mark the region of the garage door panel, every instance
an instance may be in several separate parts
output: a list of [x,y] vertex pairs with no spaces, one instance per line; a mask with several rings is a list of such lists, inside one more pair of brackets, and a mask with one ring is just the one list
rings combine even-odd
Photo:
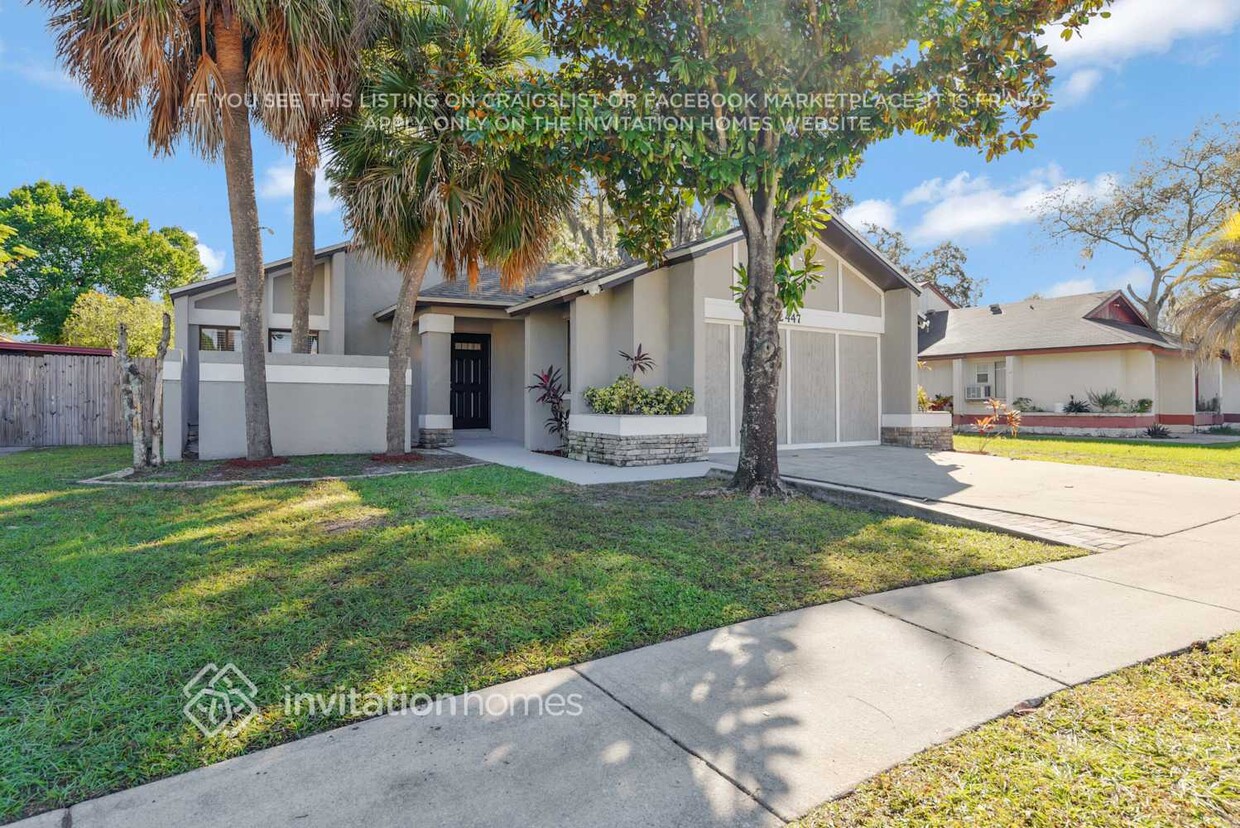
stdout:
[[838,344],[840,371],[840,440],[844,442],[875,441],[879,440],[878,381],[878,338],[852,335],[840,335]]
[[705,331],[706,380],[703,399],[704,412],[708,419],[708,439],[710,447],[725,447],[730,445],[730,423],[729,408],[731,403],[729,373],[730,366],[729,349],[729,326],[720,324],[706,324]]
[[797,444],[834,442],[836,438],[835,411],[836,400],[835,385],[835,335],[830,333],[791,331],[790,336],[789,361],[792,372],[792,442]]

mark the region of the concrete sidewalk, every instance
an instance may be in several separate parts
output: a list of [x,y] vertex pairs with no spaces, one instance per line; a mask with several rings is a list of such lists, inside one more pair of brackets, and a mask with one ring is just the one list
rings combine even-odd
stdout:
[[174,825],[219,826],[659,825],[700,826],[777,825],[892,765],[1031,699],[1240,627],[1240,517],[1098,555],[909,588],[757,619],[494,687],[475,696],[474,708],[371,720],[43,815],[22,825],[135,828]]

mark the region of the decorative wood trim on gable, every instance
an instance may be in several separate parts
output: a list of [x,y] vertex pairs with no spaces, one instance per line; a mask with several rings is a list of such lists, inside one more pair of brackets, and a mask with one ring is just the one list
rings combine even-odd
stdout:
[[1141,326],[1153,330],[1146,319],[1143,312],[1121,291],[1115,291],[1096,307],[1087,313],[1084,318],[1101,321],[1109,321]]

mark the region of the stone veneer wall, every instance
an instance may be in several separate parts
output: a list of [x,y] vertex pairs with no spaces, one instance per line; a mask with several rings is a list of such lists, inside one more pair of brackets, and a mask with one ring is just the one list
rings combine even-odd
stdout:
[[575,460],[619,466],[642,466],[690,462],[704,459],[708,449],[707,434],[640,435],[618,435],[570,430],[567,434],[567,457]]
[[433,428],[420,428],[418,434],[418,446],[425,448],[437,448],[451,446],[455,445],[452,428],[445,429]]
[[883,426],[881,430],[881,440],[882,444],[940,451],[953,450],[953,433],[950,426]]

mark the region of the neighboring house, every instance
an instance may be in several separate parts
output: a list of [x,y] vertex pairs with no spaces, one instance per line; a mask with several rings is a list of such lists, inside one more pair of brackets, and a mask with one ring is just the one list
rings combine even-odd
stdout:
[[[532,449],[557,448],[558,440],[546,431],[547,410],[527,388],[535,371],[551,366],[562,369],[575,415],[585,414],[581,390],[610,383],[628,368],[619,353],[641,345],[657,363],[641,383],[695,389],[692,416],[616,427],[624,433],[654,428],[700,432],[710,450],[736,449],[741,421],[741,313],[733,294],[734,267],[745,258],[743,234],[736,231],[670,250],[659,267],[631,263],[606,270],[549,264],[518,292],[503,292],[495,271],[483,271],[476,291],[431,271],[418,300],[414,354],[409,375],[410,443],[431,446],[450,443],[456,430],[482,430]],[[920,290],[843,222],[833,219],[815,241],[825,265],[822,281],[809,291],[800,317],[783,325],[784,365],[780,396],[779,443],[789,446],[861,445],[950,439],[944,420],[916,413],[916,336]],[[274,449],[278,455],[383,449],[388,344],[399,275],[344,243],[318,251],[310,318],[317,354],[287,354],[292,301],[288,259],[267,267],[268,387]],[[233,276],[223,276],[173,290],[177,338],[188,347],[170,357],[165,398],[169,457],[176,457],[196,433],[202,458],[239,456],[244,453],[238,302]],[[592,417],[588,428],[611,428],[604,418]]]
[[[1135,434],[1158,422],[1180,432],[1240,419],[1240,369],[1216,359],[1201,367],[1173,336],[1152,329],[1138,308],[1119,290],[959,309],[946,302],[935,303],[933,294],[927,291],[922,298],[929,297],[919,335],[920,383],[930,397],[952,396],[955,425],[968,426],[989,411],[986,400],[992,397],[1033,411],[1023,416],[1023,431],[1112,435]],[[1129,404],[1119,411],[1070,414],[1063,412],[1070,399],[1087,400],[1090,392],[1100,393],[1113,390]]]

